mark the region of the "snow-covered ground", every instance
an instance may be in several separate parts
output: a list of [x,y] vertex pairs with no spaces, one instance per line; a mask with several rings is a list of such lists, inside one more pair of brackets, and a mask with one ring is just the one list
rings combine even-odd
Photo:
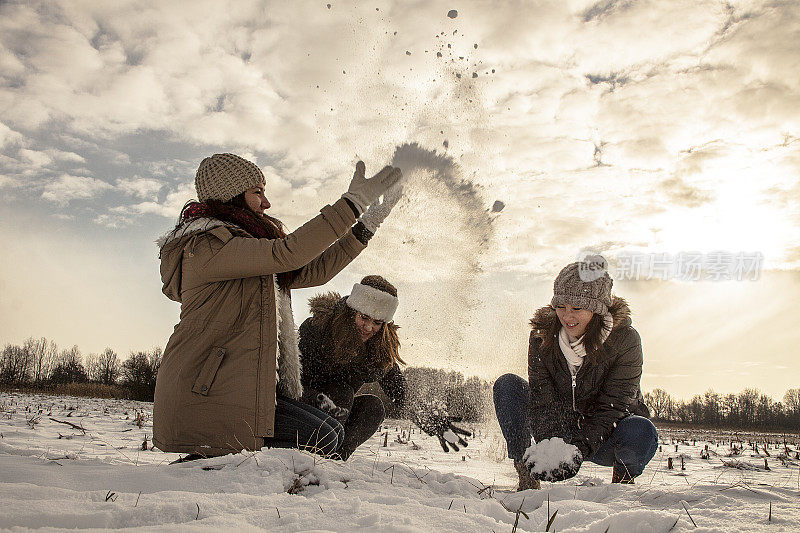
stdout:
[[[779,459],[784,444],[767,448],[769,471],[764,469],[765,447],[759,443],[757,452],[746,441],[742,452],[731,457],[731,441],[705,434],[701,440],[673,443],[674,433],[662,434],[662,449],[633,486],[610,485],[611,469],[585,462],[576,478],[557,484],[543,483],[540,491],[513,492],[516,476],[496,424],[478,425],[468,447],[457,453],[444,453],[435,439],[421,434],[407,422],[391,421],[346,463],[321,459],[307,453],[289,450],[268,450],[171,465],[178,456],[152,449],[152,404],[128,401],[0,393],[0,529],[85,529],[297,531],[498,531],[545,531],[552,517],[550,531],[613,532],[719,531],[800,531],[800,462],[795,458],[796,442],[790,446],[789,458]],[[709,460],[700,456],[708,443]],[[675,469],[666,468],[671,456]]]

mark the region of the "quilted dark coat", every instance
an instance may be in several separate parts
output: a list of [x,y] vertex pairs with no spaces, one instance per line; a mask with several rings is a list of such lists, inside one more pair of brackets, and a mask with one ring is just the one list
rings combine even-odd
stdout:
[[531,321],[532,331],[529,344],[528,369],[531,392],[531,419],[533,438],[537,441],[557,436],[578,447],[586,458],[591,457],[612,433],[618,421],[632,414],[649,417],[649,412],[643,401],[640,385],[643,357],[640,336],[632,326],[629,307],[624,299],[614,296],[610,309],[613,319],[612,331],[603,346],[603,353],[597,358],[586,357],[574,380],[557,340],[553,344],[553,349],[546,352],[541,349],[542,339],[558,319],[555,310],[549,306],[539,309]]
[[[329,325],[331,317],[340,306],[346,305],[346,297],[341,297],[336,292],[316,296],[310,300],[312,316],[305,320],[299,328],[299,345],[302,368],[302,382],[305,390],[304,398],[313,398],[317,392],[325,391],[331,386],[346,384],[352,388],[353,392],[357,392],[361,386],[367,383],[377,382],[396,406],[402,408],[405,403],[405,379],[397,363],[388,369],[380,366],[368,348],[364,356],[344,364],[333,361],[333,339]],[[383,327],[397,327],[393,322]]]

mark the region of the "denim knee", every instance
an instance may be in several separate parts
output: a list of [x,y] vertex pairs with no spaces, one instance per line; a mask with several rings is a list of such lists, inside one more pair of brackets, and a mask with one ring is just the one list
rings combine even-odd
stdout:
[[493,385],[493,394],[496,401],[500,397],[523,393],[528,387],[527,381],[518,375],[512,373],[508,373],[497,378]]
[[313,440],[309,445],[318,453],[324,455],[330,455],[337,451],[341,444],[344,437],[344,430],[340,423],[336,422],[332,425],[326,422],[321,423],[319,427],[316,431]]
[[656,428],[649,419],[634,415],[625,419],[618,424],[618,428],[624,433],[624,442],[620,442],[616,447],[616,459],[626,465],[634,476],[639,476],[655,454],[658,444],[658,434]]

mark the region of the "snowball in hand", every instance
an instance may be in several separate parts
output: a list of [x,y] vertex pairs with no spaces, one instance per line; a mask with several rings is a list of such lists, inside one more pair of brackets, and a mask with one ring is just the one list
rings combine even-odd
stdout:
[[570,478],[576,474],[583,460],[582,454],[576,446],[566,443],[561,437],[554,437],[550,439],[545,439],[530,446],[525,452],[523,460],[530,470],[532,478],[547,481],[558,481]]

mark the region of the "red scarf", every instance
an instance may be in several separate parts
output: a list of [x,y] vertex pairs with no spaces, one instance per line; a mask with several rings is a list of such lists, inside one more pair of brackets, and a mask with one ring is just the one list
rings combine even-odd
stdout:
[[[218,203],[211,204],[207,203],[191,202],[182,212],[182,222],[198,218],[207,217],[233,223],[254,237],[263,238],[280,238],[285,237],[285,233],[270,220],[266,218],[262,219],[253,213],[233,205]],[[270,231],[267,224],[272,224],[274,233]]]

